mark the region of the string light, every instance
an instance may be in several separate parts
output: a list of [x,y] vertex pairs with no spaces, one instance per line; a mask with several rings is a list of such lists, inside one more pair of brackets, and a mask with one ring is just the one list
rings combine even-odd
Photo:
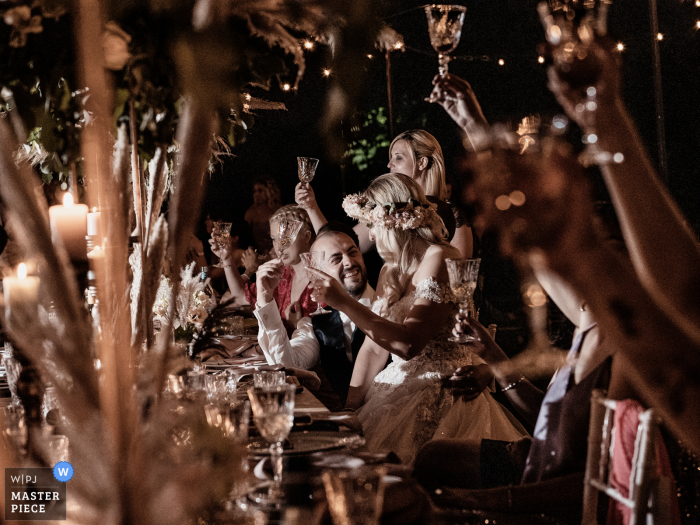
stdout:
[[622,51],[623,51],[625,47],[623,43],[621,43],[621,42],[617,44],[617,50],[621,52]]
[[657,36],[657,40],[662,41],[664,39],[664,35],[662,33],[658,33]]
[[373,57],[373,55],[369,54],[368,53],[367,58],[372,59]]
[[291,88],[290,84],[286,83],[283,86],[283,90],[285,91],[289,91]]
[[498,62],[499,65],[502,66],[503,66],[505,62],[504,61],[503,59],[499,59]]
[[697,21],[696,22],[696,29],[700,29],[700,20],[699,20]]
[[250,94],[248,93],[245,94],[245,99],[246,101],[250,101],[252,98]]
[[700,7],[700,0],[696,0],[695,5],[697,6],[695,7]]
[[404,46],[403,42],[396,42],[394,46],[394,49],[399,50]]
[[305,40],[303,44],[304,46],[307,50],[311,50],[314,48],[314,44],[313,42],[309,40]]
[[329,69],[323,69],[323,72],[324,76],[329,77],[331,73],[331,70]]
[[539,56],[538,58],[538,62],[541,64],[542,64],[546,61],[545,60],[543,56]]

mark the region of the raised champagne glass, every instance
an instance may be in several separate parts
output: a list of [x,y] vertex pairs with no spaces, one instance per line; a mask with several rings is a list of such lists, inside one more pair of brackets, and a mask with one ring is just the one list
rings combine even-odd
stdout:
[[[310,252],[299,254],[304,264],[305,268],[317,269],[323,271],[324,267],[325,251],[312,251]],[[322,308],[320,301],[317,301],[317,309],[308,315],[312,316],[331,313],[331,311]],[[310,281],[314,278],[307,271],[307,276]]]
[[296,385],[292,384],[285,384],[259,388],[252,388],[247,391],[251,404],[255,425],[263,439],[270,443],[269,448],[274,477],[273,482],[268,490],[268,503],[272,505],[280,505],[283,494],[281,490],[282,472],[282,461],[283,443],[289,434],[293,425]]
[[[217,250],[219,251],[225,248],[230,238],[230,231],[233,223],[222,222],[218,221],[213,224],[212,236],[215,242]],[[212,266],[220,268],[224,266],[222,261],[220,261]]]
[[607,13],[612,0],[549,0],[538,5],[538,12],[544,28],[547,41],[552,47],[553,64],[559,76],[573,88],[580,90],[585,97],[574,109],[579,113],[585,147],[578,159],[583,166],[604,165],[613,162],[622,162],[621,158],[601,149],[598,145],[598,138],[595,125],[598,93],[595,85],[600,77],[600,64],[593,51],[592,44],[597,36],[605,36],[607,32]]
[[425,11],[428,23],[431,45],[438,54],[439,64],[439,72],[440,76],[445,76],[448,71],[448,64],[451,59],[450,54],[457,46],[460,40],[466,11],[466,7],[458,5],[446,5],[434,4],[425,6]]
[[[475,316],[473,299],[473,295],[476,289],[481,258],[474,258],[472,259],[446,259],[450,285],[452,291],[459,304],[460,313],[467,313],[471,318]],[[468,343],[475,340],[475,337],[466,334],[462,334],[457,337],[450,337],[449,341],[460,343]]]

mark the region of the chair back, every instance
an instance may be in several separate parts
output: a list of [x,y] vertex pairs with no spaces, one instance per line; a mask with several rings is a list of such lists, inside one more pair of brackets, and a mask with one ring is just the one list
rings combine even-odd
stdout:
[[665,502],[669,500],[661,493],[668,489],[658,476],[656,466],[657,460],[656,453],[659,436],[659,421],[652,408],[639,413],[629,484],[629,494],[626,498],[611,483],[611,478],[615,431],[619,434],[624,430],[614,428],[614,414],[618,402],[606,398],[603,390],[595,390],[592,395],[588,444],[588,452],[584,482],[583,525],[598,525],[597,517],[599,493],[601,492],[631,509],[629,525],[658,525],[670,523],[665,517],[670,512]]

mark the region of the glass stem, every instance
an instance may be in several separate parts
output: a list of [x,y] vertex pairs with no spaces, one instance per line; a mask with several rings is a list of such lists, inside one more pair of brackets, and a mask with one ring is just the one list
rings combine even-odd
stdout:
[[282,456],[283,447],[281,441],[270,445],[271,460],[272,464],[274,484],[275,490],[279,490],[279,485],[281,484],[283,467]]

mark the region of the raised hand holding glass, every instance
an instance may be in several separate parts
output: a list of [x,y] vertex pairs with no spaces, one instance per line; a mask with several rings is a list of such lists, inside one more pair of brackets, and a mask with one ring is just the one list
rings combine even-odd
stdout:
[[[304,264],[305,268],[317,269],[323,271],[324,267],[325,251],[310,251],[312,252],[302,253],[300,256]],[[317,301],[317,309],[308,315],[312,316],[331,313],[331,311],[323,309],[321,306],[320,301]],[[313,278],[313,276],[307,272],[307,276],[310,282]]]

